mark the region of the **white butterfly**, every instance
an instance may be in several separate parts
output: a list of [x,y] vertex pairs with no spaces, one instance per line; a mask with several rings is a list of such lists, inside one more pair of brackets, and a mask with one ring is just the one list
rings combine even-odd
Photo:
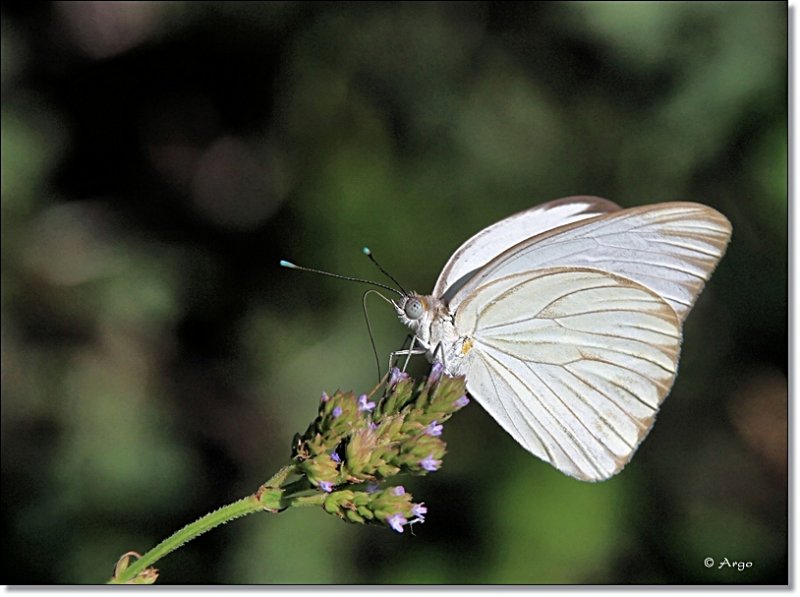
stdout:
[[669,392],[676,375],[682,335],[682,324],[725,250],[733,230],[728,220],[716,210],[696,203],[678,202],[624,209],[602,198],[579,196],[549,202],[511,216],[479,232],[463,244],[447,262],[430,296],[413,293],[393,302],[400,320],[414,332],[413,344],[421,345],[428,359],[442,361],[449,375],[466,375],[468,391],[515,440],[532,453],[572,477],[594,482],[612,477],[627,464],[653,424],[660,404]]

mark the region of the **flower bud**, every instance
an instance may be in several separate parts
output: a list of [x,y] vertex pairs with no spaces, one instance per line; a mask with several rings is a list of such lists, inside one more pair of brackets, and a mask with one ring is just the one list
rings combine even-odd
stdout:
[[339,482],[339,472],[337,463],[330,458],[325,452],[307,460],[299,464],[298,471],[304,473],[310,482],[314,485],[325,491],[330,492],[334,486]]
[[346,510],[345,515],[348,521],[350,522],[362,524],[365,522],[365,519],[357,512],[353,510]]
[[292,452],[298,474],[305,476],[311,486],[318,488],[324,510],[348,522],[360,524],[380,524],[402,533],[405,527],[423,522],[427,513],[425,503],[414,503],[411,496],[402,485],[386,485],[387,481],[401,472],[424,476],[440,469],[447,446],[442,439],[443,425],[452,414],[467,404],[464,378],[447,376],[442,365],[433,367],[427,380],[417,384],[403,372],[393,370],[386,381],[384,397],[378,398],[376,393],[357,395],[338,391],[331,395],[323,394],[315,421],[310,424],[305,434],[294,439]]

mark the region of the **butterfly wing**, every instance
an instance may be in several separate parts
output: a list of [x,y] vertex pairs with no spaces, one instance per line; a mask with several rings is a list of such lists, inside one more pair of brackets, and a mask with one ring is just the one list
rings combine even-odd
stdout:
[[450,258],[444,267],[433,290],[433,295],[447,300],[478,270],[506,250],[534,236],[558,227],[619,210],[619,206],[605,199],[589,196],[574,196],[548,202],[510,216],[482,230],[463,243]]
[[685,318],[726,249],[731,233],[731,223],[716,210],[696,203],[672,202],[621,210],[550,230],[517,244],[496,257],[467,280],[450,298],[449,305],[452,312],[478,287],[489,281],[520,272],[553,267],[588,267],[619,275],[653,290],[673,308],[681,319]]
[[459,334],[472,338],[467,386],[471,395],[526,449],[570,476],[587,481],[603,480],[617,473],[628,462],[653,423],[660,404],[669,391],[676,375],[681,337],[681,322],[673,309],[658,294],[628,279],[593,269],[579,268],[571,269],[551,269],[508,276],[481,286],[463,301],[454,321]]

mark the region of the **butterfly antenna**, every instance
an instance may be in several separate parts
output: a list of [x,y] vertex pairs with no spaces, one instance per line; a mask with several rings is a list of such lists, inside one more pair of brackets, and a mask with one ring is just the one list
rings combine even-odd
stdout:
[[380,384],[382,376],[380,360],[376,346],[370,320],[368,315],[368,311],[366,301],[368,295],[372,293],[376,294],[381,298],[391,304],[391,301],[382,295],[381,293],[374,289],[369,289],[364,294],[362,298],[363,310],[368,331],[368,333],[375,358],[378,375],[378,383]]
[[407,296],[396,289],[380,283],[369,280],[332,273],[321,270],[299,266],[291,262],[281,259],[280,264],[281,267],[314,273],[330,277],[372,285],[388,290],[402,296]]
[[408,293],[397,280],[382,267],[373,256],[371,251],[368,247],[364,247],[362,251],[373,263],[381,272],[394,282],[403,293],[403,296],[408,296]]

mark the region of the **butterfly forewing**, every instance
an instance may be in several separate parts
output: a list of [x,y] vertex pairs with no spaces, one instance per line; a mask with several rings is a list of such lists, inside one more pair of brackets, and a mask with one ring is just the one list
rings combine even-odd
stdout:
[[618,275],[638,283],[652,290],[672,307],[681,319],[685,318],[710,275],[724,253],[730,238],[731,226],[726,218],[711,208],[696,203],[665,203],[617,211],[552,229],[521,242],[498,255],[470,277],[450,296],[449,305],[452,312],[479,287],[487,282],[513,274],[554,267],[575,268],[591,268]]
[[474,288],[456,312],[456,330],[472,339],[467,386],[470,392],[521,445],[567,474],[585,480],[604,480],[619,471],[629,460],[653,422],[659,404],[670,389],[676,373],[682,325],[675,311],[656,293],[635,282],[610,273],[588,268],[558,268],[510,275]]
[[434,296],[442,297],[448,299],[479,269],[508,249],[532,237],[558,227],[619,210],[619,206],[605,199],[589,196],[575,196],[548,202],[510,216],[482,230],[463,243],[452,256],[442,270],[433,292]]

